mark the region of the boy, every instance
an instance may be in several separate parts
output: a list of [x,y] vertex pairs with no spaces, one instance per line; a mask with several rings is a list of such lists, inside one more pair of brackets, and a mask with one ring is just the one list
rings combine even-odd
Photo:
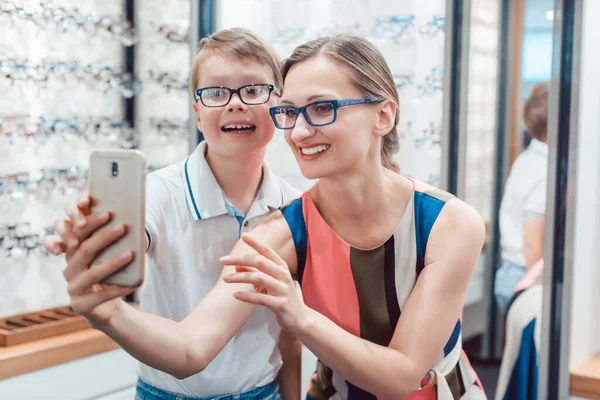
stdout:
[[[110,216],[90,213],[88,197],[66,209],[70,219],[57,221],[56,230],[62,238],[54,236],[45,239],[46,248],[55,255],[65,251],[68,264],[65,272],[73,307],[88,319],[94,327],[105,332],[140,361],[137,399],[173,398],[177,395],[198,398],[210,398],[229,393],[243,399],[278,399],[278,370],[281,395],[287,399],[298,398],[300,393],[300,369],[301,345],[296,339],[281,332],[271,312],[266,309],[256,309],[241,331],[230,340],[220,337],[218,321],[209,315],[200,338],[194,337],[194,348],[185,351],[205,352],[203,366],[190,366],[185,363],[186,352],[182,351],[182,366],[177,371],[162,366],[159,355],[132,350],[137,334],[156,335],[156,343],[161,343],[159,332],[137,331],[127,324],[128,320],[163,317],[165,324],[183,321],[218,282],[222,266],[218,258],[228,254],[243,232],[247,232],[269,214],[296,197],[299,192],[275,176],[264,163],[265,150],[275,131],[269,112],[270,107],[277,104],[282,84],[279,58],[265,42],[247,30],[233,29],[216,33],[200,42],[200,49],[192,68],[190,83],[195,100],[193,105],[198,127],[206,138],[186,160],[149,174],[147,180],[146,240],[149,263],[140,299],[141,313],[118,299],[132,290],[114,287],[100,292],[94,283],[70,278],[69,270],[87,268],[92,258],[82,259],[88,248],[78,252],[78,245],[107,222]],[[221,342],[223,350],[218,355],[201,347],[206,342]],[[115,269],[127,264],[134,254],[125,254]],[[123,230],[115,234],[114,240],[125,234]],[[165,348],[164,352],[177,352],[182,350]]]

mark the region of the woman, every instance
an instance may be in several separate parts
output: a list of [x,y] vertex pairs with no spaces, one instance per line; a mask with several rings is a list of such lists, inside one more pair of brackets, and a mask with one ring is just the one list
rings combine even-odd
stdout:
[[[309,398],[437,398],[462,398],[486,398],[461,349],[461,311],[471,276],[484,241],[484,226],[480,217],[473,209],[448,194],[398,174],[391,157],[397,150],[398,97],[391,73],[381,54],[366,40],[348,36],[315,40],[297,48],[284,65],[284,94],[280,106],[270,109],[276,125],[283,130],[305,177],[320,180],[313,188],[243,240],[263,256],[253,258],[243,246],[235,247],[232,255],[222,260],[227,266],[244,265],[238,272],[224,278],[227,283],[252,283],[255,290],[236,293],[236,298],[245,302],[267,306],[273,311],[282,328],[295,334],[320,360],[309,393]],[[295,297],[292,275],[300,282],[306,306]]]
[[[461,313],[468,286],[484,241],[484,223],[476,211],[453,196],[400,175],[391,157],[398,149],[398,96],[392,75],[381,53],[365,39],[349,36],[318,39],[298,47],[284,65],[284,93],[280,105],[270,110],[276,125],[282,128],[305,177],[320,180],[309,192],[272,215],[239,242],[229,256],[223,258],[223,278],[184,321],[177,323],[154,317],[130,319],[124,313],[110,319],[113,324],[130,324],[132,333],[145,333],[128,342],[131,353],[153,366],[185,377],[206,365],[196,349],[197,345],[213,346],[212,353],[222,350],[207,339],[213,326],[204,322],[212,318],[218,325],[221,340],[233,337],[258,304],[270,308],[283,329],[296,335],[320,360],[307,397],[314,399],[427,399],[486,398],[483,390],[461,348]],[[65,276],[95,284],[111,273],[110,267],[83,271],[74,264]],[[79,313],[89,313],[109,298],[92,291],[71,300]],[[116,239],[101,230],[80,258],[89,257]],[[300,282],[306,304],[298,298],[294,279]]]

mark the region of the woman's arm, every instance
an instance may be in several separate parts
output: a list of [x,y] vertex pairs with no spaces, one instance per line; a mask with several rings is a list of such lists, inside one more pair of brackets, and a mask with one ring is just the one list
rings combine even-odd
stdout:
[[302,343],[291,333],[282,330],[280,336],[279,347],[282,357],[283,364],[279,372],[278,377],[281,397],[285,400],[300,400],[301,396],[301,373],[302,351]]
[[[64,274],[68,281],[71,304],[75,311],[87,317],[94,327],[106,333],[131,355],[143,363],[182,379],[202,371],[216,356],[243,325],[252,312],[254,305],[240,302],[233,297],[234,292],[254,292],[253,286],[246,284],[227,285],[220,281],[199,304],[186,319],[179,323],[160,317],[141,312],[117,300],[122,294],[111,287],[102,287],[97,284],[123,266],[117,258],[89,268],[97,253],[121,237],[123,233],[115,233],[113,229],[106,228],[97,232],[79,246],[69,263]],[[282,255],[291,254],[285,250],[293,249],[293,242],[282,215],[277,213],[255,229],[258,235],[266,237],[271,247],[282,251]],[[243,254],[247,257],[258,257],[257,253],[241,241],[234,248],[231,254]],[[233,271],[233,267],[224,267],[223,274]],[[290,262],[295,262],[295,252],[293,258]]]
[[[298,302],[293,297],[291,275],[282,273],[281,262],[274,257],[268,265],[250,264],[261,272],[240,272],[224,278],[229,282],[244,282],[257,284],[266,289],[266,293],[244,293],[235,295],[241,300],[266,306],[273,310],[282,328],[294,332],[303,343],[324,363],[353,384],[383,399],[397,399],[402,398],[420,387],[420,383],[449,339],[453,329],[461,314],[469,284],[484,242],[485,230],[483,220],[475,210],[458,200],[450,200],[443,209],[432,229],[426,250],[425,267],[404,307],[389,347],[380,346],[350,334],[322,315]],[[261,247],[254,238],[243,238],[256,249]],[[242,259],[228,259],[225,264],[240,265]]]
[[524,224],[524,239],[523,248],[527,269],[529,269],[535,265],[539,261],[543,258],[544,238],[544,233],[545,225],[544,218],[534,217],[526,217]]

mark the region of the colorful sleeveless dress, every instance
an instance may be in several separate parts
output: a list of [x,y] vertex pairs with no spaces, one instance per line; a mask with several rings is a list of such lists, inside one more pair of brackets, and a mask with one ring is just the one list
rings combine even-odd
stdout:
[[[414,193],[394,234],[382,245],[373,249],[365,250],[352,247],[339,238],[318,212],[309,192],[281,209],[292,233],[298,262],[297,277],[301,287],[305,303],[347,331],[361,338],[383,346],[388,346],[405,303],[424,267],[425,250],[431,229],[445,203],[452,198],[450,194],[416,181]],[[415,391],[407,399],[445,400],[456,399],[486,399],[485,394],[477,377],[462,349],[461,320],[458,320],[452,333],[420,389]],[[355,386],[318,360],[316,371],[311,380],[307,399],[363,400],[376,399],[373,395]]]

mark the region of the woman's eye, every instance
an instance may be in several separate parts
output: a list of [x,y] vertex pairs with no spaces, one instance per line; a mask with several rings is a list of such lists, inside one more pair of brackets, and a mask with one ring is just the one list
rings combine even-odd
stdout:
[[315,109],[318,113],[323,114],[330,113],[332,110],[332,105],[330,104],[319,104]]

